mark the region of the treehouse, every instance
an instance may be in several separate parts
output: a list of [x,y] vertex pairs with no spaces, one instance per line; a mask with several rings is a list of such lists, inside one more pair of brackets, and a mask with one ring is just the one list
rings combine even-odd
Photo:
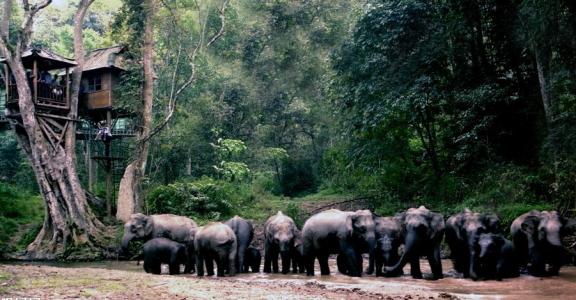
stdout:
[[[76,66],[76,62],[72,60],[51,52],[45,49],[31,48],[22,53],[22,62],[25,69],[28,82],[31,89],[32,96],[37,112],[46,112],[58,115],[66,114],[70,107],[69,81],[70,68]],[[18,106],[19,96],[15,80],[6,64],[4,77],[5,79],[5,106],[14,112],[18,110]],[[4,58],[0,62],[5,63]]]
[[92,125],[86,124],[83,128],[82,133],[89,136],[79,136],[80,139],[87,138],[91,135],[95,136],[99,125],[103,120],[107,125],[111,133],[111,138],[129,137],[134,136],[136,127],[133,121],[133,114],[128,111],[114,107],[115,101],[115,95],[114,91],[118,86],[121,74],[126,71],[123,57],[124,47],[120,46],[111,47],[94,50],[87,54],[83,71],[80,92],[80,104],[79,111],[81,118],[87,121]]

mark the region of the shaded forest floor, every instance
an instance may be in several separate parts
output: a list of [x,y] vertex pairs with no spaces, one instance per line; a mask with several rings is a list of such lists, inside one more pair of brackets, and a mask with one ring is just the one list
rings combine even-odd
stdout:
[[[500,281],[475,281],[459,278],[452,273],[450,262],[445,259],[444,266],[445,278],[437,281],[425,280],[416,280],[407,275],[399,278],[377,278],[373,276],[367,276],[360,278],[350,278],[335,272],[334,261],[331,261],[333,273],[329,276],[308,277],[298,274],[281,275],[275,274],[252,273],[223,278],[209,277],[199,278],[195,275],[162,276],[145,274],[142,267],[134,262],[116,261],[73,263],[14,263],[0,264],[0,297],[36,297],[42,299],[196,299],[477,299],[488,298],[529,300],[534,299],[567,299],[576,294],[576,267],[564,267],[559,277],[537,278],[528,276]],[[422,267],[425,274],[429,272],[427,263],[422,260]]]

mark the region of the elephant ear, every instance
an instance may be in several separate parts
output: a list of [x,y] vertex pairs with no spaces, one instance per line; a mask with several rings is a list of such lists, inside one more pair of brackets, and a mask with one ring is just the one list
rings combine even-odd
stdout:
[[445,224],[444,219],[442,214],[436,213],[430,213],[430,228],[429,226],[430,234],[430,238],[432,239],[439,238],[443,235],[445,228]]
[[154,227],[154,223],[151,217],[149,216],[144,216],[144,218],[142,220],[144,228],[144,232],[148,235],[152,234]]
[[521,230],[527,235],[529,236],[533,236],[538,233],[536,232],[540,221],[540,217],[536,216],[530,215],[532,216],[527,216],[523,222],[521,224]]
[[455,231],[456,236],[458,240],[462,241],[466,239],[465,235],[465,231],[464,224],[466,219],[466,215],[472,212],[470,210],[466,208],[464,212],[457,215],[455,219],[454,224],[456,226]]
[[346,221],[346,229],[347,235],[352,235],[354,228],[353,230],[354,216],[355,215],[351,214],[347,216]]

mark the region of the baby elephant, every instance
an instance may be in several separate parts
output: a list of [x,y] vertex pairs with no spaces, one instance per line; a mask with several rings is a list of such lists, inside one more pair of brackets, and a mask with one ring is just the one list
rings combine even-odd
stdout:
[[161,273],[161,264],[164,263],[169,264],[169,271],[170,275],[179,274],[180,272],[180,264],[186,265],[188,261],[186,246],[166,238],[155,238],[150,240],[143,245],[144,270],[148,273],[159,274]]
[[194,244],[196,252],[197,270],[197,276],[204,276],[204,262],[206,267],[208,276],[214,275],[214,270],[213,261],[217,262],[217,276],[223,277],[226,270],[231,277],[236,273],[235,263],[237,248],[237,242],[236,237],[232,229],[228,226],[219,222],[210,223],[198,229],[195,236]]
[[485,279],[493,279],[500,280],[503,278],[519,277],[519,266],[517,260],[517,255],[513,243],[500,234],[486,233],[479,236],[478,244],[480,249],[479,260],[479,276]]
[[244,269],[247,273],[249,269],[250,268],[253,273],[259,273],[260,271],[261,257],[262,259],[261,254],[259,250],[255,248],[251,247],[250,247],[245,251],[244,262]]

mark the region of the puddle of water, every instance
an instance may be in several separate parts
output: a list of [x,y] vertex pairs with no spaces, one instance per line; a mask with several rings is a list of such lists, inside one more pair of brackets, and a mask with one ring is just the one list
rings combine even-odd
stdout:
[[[249,283],[254,282],[269,284],[302,284],[311,283],[323,285],[327,288],[361,289],[365,291],[387,295],[423,294],[449,293],[465,299],[501,299],[524,300],[547,299],[576,299],[576,267],[572,266],[562,268],[559,276],[546,278],[538,278],[525,275],[518,278],[506,279],[502,281],[474,281],[453,276],[452,266],[449,260],[443,260],[443,268],[446,278],[434,281],[412,279],[409,274],[409,265],[404,268],[405,276],[394,278],[385,278],[372,276],[350,277],[338,273],[334,259],[330,259],[330,266],[332,273],[328,276],[321,276],[317,268],[315,277],[309,277],[304,274],[276,274],[254,273],[239,274],[231,280]],[[7,262],[12,264],[44,265],[67,268],[92,268],[129,271],[134,272],[144,272],[142,264],[138,265],[133,261],[103,261],[99,262]],[[428,263],[423,260],[421,266],[425,277],[430,274]],[[167,274],[167,266],[163,266],[163,272]],[[194,277],[197,275],[180,275],[187,277]]]

